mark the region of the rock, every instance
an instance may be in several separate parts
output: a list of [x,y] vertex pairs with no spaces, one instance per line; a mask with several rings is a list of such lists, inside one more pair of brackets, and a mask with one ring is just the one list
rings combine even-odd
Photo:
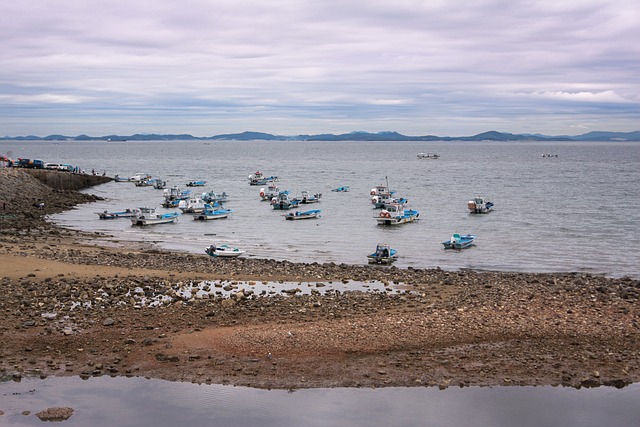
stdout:
[[74,414],[74,409],[69,407],[53,407],[45,410],[41,411],[36,414],[41,421],[63,421],[68,419]]
[[103,326],[111,326],[115,324],[115,320],[114,319],[109,317],[110,318],[106,318],[103,322]]

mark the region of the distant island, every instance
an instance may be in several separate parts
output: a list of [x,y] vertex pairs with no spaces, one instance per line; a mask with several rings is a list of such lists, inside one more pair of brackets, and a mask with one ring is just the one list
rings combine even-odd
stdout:
[[0,137],[0,140],[13,140],[36,141],[40,140],[57,141],[64,140],[87,141],[142,141],[165,140],[236,140],[240,141],[251,140],[286,141],[640,141],[640,131],[626,132],[618,132],[596,131],[574,136],[561,135],[557,136],[552,136],[537,134],[514,134],[495,131],[490,131],[471,136],[464,136],[458,137],[429,135],[421,136],[408,136],[392,131],[374,133],[358,131],[342,134],[326,134],[285,136],[259,132],[246,131],[241,133],[229,134],[223,134],[205,137],[197,137],[187,134],[144,134],[122,135],[89,136],[84,134],[76,136],[52,135],[41,137],[31,135],[10,137],[11,136]]

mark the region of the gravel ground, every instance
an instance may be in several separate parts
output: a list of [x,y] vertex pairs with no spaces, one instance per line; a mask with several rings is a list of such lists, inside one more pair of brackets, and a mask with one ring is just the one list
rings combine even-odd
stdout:
[[[0,214],[0,293],[0,375],[15,379],[25,376],[72,375],[125,375],[270,388],[417,386],[522,385],[621,386],[638,381],[640,375],[639,280],[627,278],[610,278],[581,274],[543,274],[424,270],[329,264],[308,264],[249,259],[216,260],[204,255],[173,253],[140,246],[114,247],[101,237],[59,228],[46,222],[44,216],[96,198],[92,196],[50,187],[53,177],[35,177],[19,169],[0,170],[0,202],[7,202]],[[386,291],[335,290],[331,285],[344,283],[382,281]],[[300,284],[274,293],[253,292],[258,283],[282,281]],[[212,292],[199,298],[184,293],[203,280],[210,280]],[[89,184],[101,177],[78,176]],[[312,281],[310,293],[299,292]]]

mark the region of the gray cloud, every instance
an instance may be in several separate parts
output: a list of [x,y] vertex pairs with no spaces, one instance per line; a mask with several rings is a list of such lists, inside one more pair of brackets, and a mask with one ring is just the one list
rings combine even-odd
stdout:
[[467,135],[491,129],[513,132],[572,133],[574,129],[635,131],[640,114],[639,67],[640,5],[624,0],[529,1],[379,1],[341,0],[313,2],[299,0],[249,1],[190,0],[179,2],[139,0],[38,0],[0,3],[2,49],[0,53],[0,133],[9,135],[60,133],[110,134],[115,128],[123,132],[187,132],[198,136],[255,129],[279,134],[394,130],[407,134]]

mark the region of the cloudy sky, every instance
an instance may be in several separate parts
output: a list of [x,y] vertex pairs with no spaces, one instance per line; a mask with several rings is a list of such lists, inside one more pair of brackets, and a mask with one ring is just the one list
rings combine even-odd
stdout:
[[181,133],[203,136],[252,130],[282,135],[329,133],[396,131],[408,135],[466,136],[490,130],[516,133],[579,134],[594,130],[640,131],[640,3],[636,0],[88,0],[9,0],[0,2],[0,135],[90,134]]

